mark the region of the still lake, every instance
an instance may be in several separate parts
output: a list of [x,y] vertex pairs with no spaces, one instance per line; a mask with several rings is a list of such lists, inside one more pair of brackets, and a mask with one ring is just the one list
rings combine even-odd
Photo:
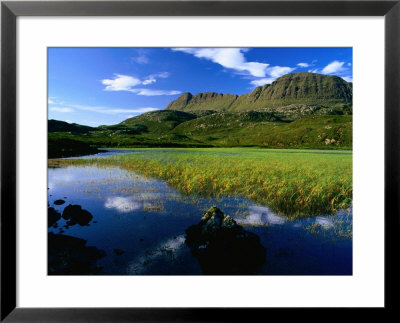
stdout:
[[[212,206],[217,206],[247,230],[259,236],[261,243],[266,249],[266,262],[256,273],[262,275],[352,275],[352,269],[352,223],[352,209],[340,211],[336,214],[294,220],[275,214],[266,206],[256,205],[249,200],[238,196],[219,198],[208,198],[182,195],[163,181],[142,176],[117,167],[70,166],[48,169],[48,204],[61,214],[68,205],[79,205],[93,216],[88,225],[73,224],[69,226],[63,217],[53,226],[49,227],[49,232],[80,238],[86,240],[86,246],[92,246],[104,251],[106,256],[96,260],[100,275],[202,275],[202,269],[185,243],[185,230],[190,226],[198,223],[203,213]],[[132,150],[109,150],[98,154],[78,158],[103,158],[115,154],[132,153]],[[53,203],[58,200],[64,200],[63,204]]]

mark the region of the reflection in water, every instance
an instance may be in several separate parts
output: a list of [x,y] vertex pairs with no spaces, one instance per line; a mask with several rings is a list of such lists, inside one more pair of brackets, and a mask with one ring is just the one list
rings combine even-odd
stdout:
[[235,219],[239,224],[246,225],[260,226],[277,225],[283,224],[287,221],[284,217],[276,215],[267,207],[253,205],[249,207],[249,214],[244,217],[236,217]]
[[105,208],[110,209],[114,209],[122,213],[132,212],[132,211],[140,209],[142,207],[142,203],[138,203],[134,197],[125,197],[117,196],[115,197],[111,197],[107,198],[105,204],[104,203]]
[[61,219],[61,214],[54,209],[53,207],[49,207],[48,210],[48,227],[54,226],[57,222],[57,221]]
[[[52,168],[48,169],[49,205],[52,209],[48,224],[56,222],[54,226],[49,227],[49,232],[56,234],[64,233],[69,236],[82,239],[89,245],[105,251],[105,257],[94,259],[99,274],[112,275],[167,275],[202,275],[202,269],[185,242],[185,230],[190,226],[199,222],[201,217],[211,206],[216,205],[226,214],[232,216],[237,223],[259,236],[261,245],[266,248],[266,262],[255,274],[286,275],[352,275],[352,213],[341,212],[335,215],[288,221],[285,217],[274,214],[268,207],[255,205],[250,201],[241,197],[209,198],[183,196],[162,181],[143,177],[116,167],[80,167],[71,166],[62,168]],[[72,219],[58,218],[67,205],[79,205],[93,216],[88,226],[75,225],[70,226],[66,223]],[[323,235],[307,228],[315,225],[322,229]],[[53,204],[58,198],[68,202],[63,205]],[[338,236],[337,231],[346,233]],[[115,250],[124,250],[117,254]]]
[[150,268],[159,265],[160,262],[173,261],[177,261],[180,256],[182,252],[182,247],[184,247],[185,237],[184,235],[179,235],[181,236],[174,237],[162,242],[157,246],[155,248],[146,250],[139,256],[135,259],[130,262],[127,267],[127,274],[134,275],[147,273],[146,272]]
[[319,216],[315,218],[315,223],[326,229],[333,228],[334,226],[334,222],[330,219],[326,217],[323,217]]
[[102,267],[96,264],[97,260],[106,256],[104,251],[92,246],[86,246],[87,241],[86,240],[70,236],[58,234],[54,234],[50,232],[48,235],[48,275],[91,275],[100,273]]
[[202,269],[205,274],[220,275],[250,274],[255,273],[265,262],[266,254],[266,250],[260,243],[259,237],[254,233],[244,230],[242,226],[238,225],[234,219],[226,215],[217,207],[212,207],[204,214],[199,223],[191,226],[186,231],[186,238],[185,242],[189,247],[193,255],[199,262]]
[[86,210],[82,209],[83,208],[79,205],[75,205],[69,204],[64,210],[62,216],[63,219],[67,220],[66,225],[70,226],[78,224],[81,226],[88,226],[93,217],[91,213]]

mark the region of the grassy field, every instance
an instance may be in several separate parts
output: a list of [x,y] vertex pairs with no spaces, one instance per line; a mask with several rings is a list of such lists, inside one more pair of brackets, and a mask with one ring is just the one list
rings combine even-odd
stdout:
[[[180,147],[184,148],[195,147],[203,148],[208,147],[252,147],[275,148],[332,149],[352,149],[352,115],[319,115],[323,108],[310,115],[306,115],[299,119],[288,121],[284,121],[274,113],[253,111],[232,113],[205,111],[197,116],[179,111],[164,110],[149,112],[139,116],[128,119],[117,125],[93,128],[77,125],[69,125],[64,122],[49,120],[49,129],[58,130],[48,134],[49,141],[54,143],[54,147],[64,147],[65,143],[74,141],[78,144],[99,147]],[[302,108],[293,108],[295,114],[301,114]],[[290,107],[285,107],[286,113],[291,113]],[[313,107],[308,107],[311,111]]]
[[49,165],[79,165],[96,164],[100,166],[118,166],[151,177],[162,179],[183,194],[197,194],[203,196],[225,196],[240,195],[260,204],[266,205],[276,212],[291,217],[299,217],[331,213],[351,205],[352,201],[352,151],[329,151],[284,149],[218,148],[170,149],[162,148],[160,149],[147,149],[143,152],[114,156],[102,159],[49,160]]

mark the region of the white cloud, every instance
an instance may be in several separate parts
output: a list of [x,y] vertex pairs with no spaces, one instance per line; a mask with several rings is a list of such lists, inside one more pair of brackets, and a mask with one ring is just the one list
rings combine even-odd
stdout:
[[174,48],[173,51],[179,51],[194,55],[195,57],[209,60],[222,66],[240,73],[247,73],[254,77],[259,77],[263,79],[256,79],[250,82],[252,85],[262,85],[270,83],[282,75],[292,72],[296,68],[276,66],[270,66],[270,64],[257,62],[248,62],[243,54],[249,49],[239,48]]
[[262,86],[266,84],[270,84],[277,78],[261,78],[263,79],[259,79],[251,81],[250,83],[256,86]]
[[245,72],[255,77],[266,77],[266,70],[269,64],[256,62],[247,62],[246,58],[245,58],[243,53],[247,51],[246,49],[238,48],[175,48],[171,50],[179,51],[194,55],[195,57],[200,58],[206,59],[218,64],[226,68],[232,69],[238,72]]
[[105,107],[92,106],[80,105],[69,105],[72,107],[76,109],[87,111],[95,112],[98,113],[114,115],[115,114],[139,114],[151,111],[159,110],[157,108],[149,107],[145,107],[130,109],[113,108]]
[[156,79],[152,77],[149,77],[149,78],[143,81],[142,84],[145,85],[151,84],[156,82]]
[[348,82],[352,82],[351,68],[347,67],[352,65],[349,63],[342,62],[335,60],[323,68],[322,71],[323,74],[333,74],[338,76],[342,78],[346,81]]
[[159,72],[161,73],[153,74],[154,77],[163,78],[167,78],[169,77],[169,73],[167,72]]
[[[49,108],[50,111],[59,112],[65,113],[76,112],[76,110],[88,111],[98,113],[112,115],[122,115],[127,114],[132,115],[132,114],[136,115],[152,111],[159,110],[158,108],[150,107],[129,108],[123,109],[125,108],[116,108],[99,106],[95,106],[75,104],[60,103],[56,106],[53,106]],[[139,91],[144,91],[141,89],[136,89]],[[151,95],[146,93],[141,95]],[[162,95],[160,94],[152,94],[155,95]]]
[[148,85],[156,82],[158,78],[167,78],[170,74],[167,72],[162,72],[150,75],[145,77],[143,81],[137,78],[130,76],[118,74],[115,74],[114,79],[106,79],[102,80],[102,84],[106,85],[105,90],[108,91],[127,91],[139,95],[150,96],[171,95],[180,94],[182,91],[174,90],[152,90],[150,89],[134,88],[138,85]]
[[138,95],[147,96],[152,96],[171,95],[175,95],[183,93],[181,91],[173,90],[170,91],[166,90],[158,90],[146,89],[140,88],[142,89],[133,89],[129,91]]
[[250,82],[253,85],[257,86],[261,86],[266,84],[270,84],[278,78],[288,73],[290,73],[296,69],[297,68],[285,67],[278,66],[274,66],[272,67],[268,67],[267,70],[268,77],[260,79],[256,79]]
[[118,74],[117,73],[114,79],[106,79],[102,80],[102,84],[106,85],[105,91],[128,91],[133,87],[142,83],[139,79],[129,76]]
[[318,68],[316,69],[308,70],[309,73],[319,73],[319,69]]
[[66,107],[51,107],[50,110],[51,111],[65,113],[69,113],[74,112],[74,110],[70,108]]
[[277,78],[288,73],[290,73],[296,69],[297,68],[283,67],[279,66],[275,66],[270,68],[269,69],[268,67],[267,72],[271,77],[276,78]]
[[296,65],[302,68],[305,68],[310,67],[310,64],[306,63],[299,63]]
[[345,81],[349,82],[353,82],[353,80],[351,76],[345,76],[347,77],[342,77]]
[[341,73],[347,70],[346,69],[346,68],[342,66],[346,63],[345,62],[335,61],[334,61],[330,63],[322,69],[322,73],[327,74],[334,74]]
[[148,76],[142,83],[144,85],[146,85],[151,84],[156,82],[156,78],[166,78],[170,75],[169,74],[168,72],[160,72],[162,73],[153,74]]
[[135,57],[131,57],[131,60],[136,63],[141,64],[148,64],[149,62],[149,61],[148,57],[143,54],[139,55]]
[[56,97],[48,97],[48,104],[51,105],[55,105],[53,104],[59,105],[64,103],[61,101]]

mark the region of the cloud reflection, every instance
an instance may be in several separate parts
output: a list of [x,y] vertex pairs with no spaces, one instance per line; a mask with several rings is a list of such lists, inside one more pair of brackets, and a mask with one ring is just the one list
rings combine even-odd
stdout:
[[156,265],[158,260],[167,259],[176,259],[179,255],[185,243],[185,235],[179,235],[179,236],[172,238],[162,242],[153,249],[147,250],[140,256],[134,260],[128,265],[127,270],[127,274],[142,274],[146,272],[152,265]]
[[334,227],[334,224],[332,220],[325,217],[316,217],[315,222],[317,224],[326,229],[328,229]]
[[249,209],[250,214],[243,217],[235,217],[235,220],[240,224],[244,225],[261,226],[276,225],[280,225],[286,223],[284,218],[273,213],[269,208],[260,206],[251,206]]
[[139,203],[134,197],[122,197],[116,196],[118,197],[111,197],[107,198],[107,199],[104,206],[108,209],[114,209],[122,213],[125,213],[137,210],[141,208],[143,203]]

